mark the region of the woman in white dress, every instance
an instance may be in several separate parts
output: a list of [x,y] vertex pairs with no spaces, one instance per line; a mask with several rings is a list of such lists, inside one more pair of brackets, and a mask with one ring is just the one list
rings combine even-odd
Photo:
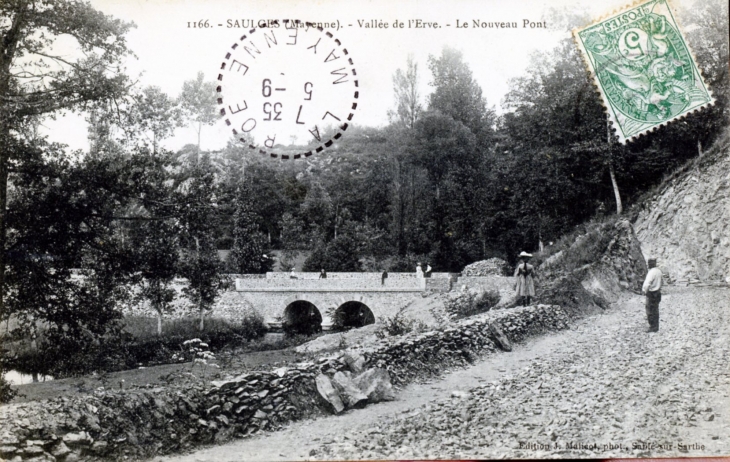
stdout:
[[516,269],[514,275],[516,279],[515,288],[519,301],[524,306],[528,306],[530,303],[530,299],[535,296],[535,288],[534,281],[535,271],[534,266],[528,263],[532,255],[523,251],[519,256],[521,260]]

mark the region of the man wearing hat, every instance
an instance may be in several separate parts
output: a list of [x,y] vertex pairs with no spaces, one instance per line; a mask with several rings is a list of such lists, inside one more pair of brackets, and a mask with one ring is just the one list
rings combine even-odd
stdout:
[[657,262],[656,258],[648,258],[647,265],[649,270],[642,288],[642,294],[646,294],[646,311],[648,322],[650,326],[647,332],[658,332],[659,328],[659,304],[661,300],[662,273],[656,266]]
[[517,256],[522,260],[518,265],[514,275],[516,278],[515,289],[523,307],[530,305],[530,298],[535,296],[534,273],[535,271],[533,266],[528,263],[528,262],[532,255],[523,251]]

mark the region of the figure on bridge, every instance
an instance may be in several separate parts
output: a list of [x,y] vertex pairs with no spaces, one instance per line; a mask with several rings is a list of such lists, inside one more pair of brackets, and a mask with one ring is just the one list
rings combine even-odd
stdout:
[[319,279],[327,279],[327,274],[325,270],[323,269],[322,268],[319,275]]

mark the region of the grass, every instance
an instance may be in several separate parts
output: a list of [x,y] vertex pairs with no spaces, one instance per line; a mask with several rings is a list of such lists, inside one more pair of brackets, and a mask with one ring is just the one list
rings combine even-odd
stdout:
[[535,252],[532,262],[535,266],[541,266],[543,270],[570,272],[587,264],[597,261],[604,252],[614,236],[610,229],[623,217],[615,215],[597,218],[578,226],[571,232],[562,236],[555,244],[546,248],[541,252]]
[[157,336],[157,319],[152,317],[134,316],[125,316],[123,320],[123,331],[130,334],[136,341],[141,343],[161,340],[165,341],[180,339],[188,340],[194,338],[203,338],[212,343],[211,348],[221,347],[233,341],[247,341],[261,337],[267,329],[262,317],[257,312],[239,322],[233,322],[220,318],[209,318],[205,320],[203,332],[198,329],[199,320],[191,318],[163,319],[162,326],[162,336]]
[[243,345],[260,338],[266,333],[267,328],[260,314],[254,313],[237,322],[213,318],[207,319],[203,331],[198,330],[198,320],[190,318],[164,320],[162,336],[156,334],[157,319],[152,317],[132,316],[124,317],[121,323],[121,332],[116,334],[111,333],[99,339],[77,338],[61,338],[50,344],[45,338],[41,329],[37,340],[38,348],[32,349],[28,340],[3,344],[9,353],[4,355],[5,367],[26,374],[35,373],[57,377],[77,376],[95,372],[99,373],[117,371],[136,367],[171,363],[191,360],[188,349],[182,344],[188,340],[198,338],[209,345],[210,350],[214,352]]

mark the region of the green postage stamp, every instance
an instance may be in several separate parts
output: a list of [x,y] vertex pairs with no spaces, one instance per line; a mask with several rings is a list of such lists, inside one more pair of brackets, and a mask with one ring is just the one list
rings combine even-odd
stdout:
[[703,79],[701,74],[666,0],[652,0],[628,8],[574,32],[575,38],[598,88],[620,141],[624,143],[659,126],[712,103],[713,98]]

